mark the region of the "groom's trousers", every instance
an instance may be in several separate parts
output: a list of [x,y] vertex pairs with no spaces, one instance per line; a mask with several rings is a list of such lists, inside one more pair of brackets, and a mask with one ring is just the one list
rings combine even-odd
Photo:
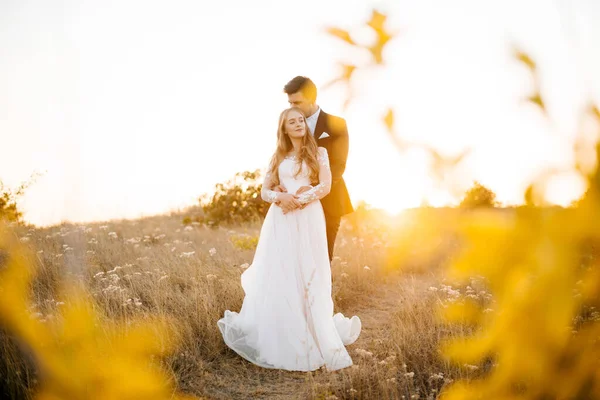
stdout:
[[335,242],[341,221],[341,217],[337,216],[332,216],[325,213],[326,227],[326,231],[328,246],[328,250],[330,262],[332,261]]

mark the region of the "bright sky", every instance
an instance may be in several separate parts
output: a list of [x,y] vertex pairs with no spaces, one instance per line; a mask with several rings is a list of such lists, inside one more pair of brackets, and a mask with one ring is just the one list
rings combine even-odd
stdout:
[[[433,144],[448,155],[470,146],[474,151],[462,171],[461,182],[466,185],[474,178],[491,187],[502,202],[520,202],[524,188],[542,165],[570,166],[569,149],[576,124],[576,113],[586,96],[600,97],[600,62],[600,2],[592,0],[516,0],[502,1],[394,0],[370,2],[355,0],[282,0],[172,1],[127,0],[83,1],[5,0],[0,3],[0,179],[14,187],[35,171],[48,171],[29,190],[23,201],[26,220],[38,224],[150,215],[195,203],[198,196],[240,171],[266,167],[274,148],[278,113],[288,105],[281,87],[295,75],[309,75],[320,87],[337,75],[336,62],[351,59],[358,63],[365,57],[324,32],[324,27],[332,25],[350,29],[368,20],[373,5],[390,14],[390,28],[401,32],[385,52],[388,67],[360,74],[356,83],[357,100],[343,110],[345,92],[341,86],[319,92],[319,102],[324,110],[347,118],[350,135],[350,152],[345,176],[353,201],[363,200],[392,211],[419,205],[424,198],[437,205],[452,200],[433,189],[422,154],[414,152],[400,156],[392,146],[380,119],[388,105],[394,107],[401,136]],[[538,60],[543,77],[543,91],[558,131],[553,132],[535,108],[518,102],[531,88],[526,70],[511,58],[509,42],[513,39]],[[556,202],[567,203],[582,190],[577,181],[564,177],[553,184],[548,195]],[[359,27],[356,40],[369,40],[369,31]]]

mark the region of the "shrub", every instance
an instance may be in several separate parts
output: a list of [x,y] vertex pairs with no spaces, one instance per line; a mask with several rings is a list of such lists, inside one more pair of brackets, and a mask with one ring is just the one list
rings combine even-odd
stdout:
[[495,207],[497,204],[496,199],[496,195],[493,191],[476,181],[475,181],[472,187],[466,192],[464,197],[460,204],[460,208],[470,208],[491,207]]
[[224,183],[220,183],[215,186],[215,191],[213,195],[205,195],[200,198],[200,204],[204,213],[204,221],[207,225],[216,226],[225,223],[236,224],[255,221],[265,217],[270,204],[261,199],[262,181],[260,171],[256,170],[252,172],[248,171],[235,174],[234,178]]

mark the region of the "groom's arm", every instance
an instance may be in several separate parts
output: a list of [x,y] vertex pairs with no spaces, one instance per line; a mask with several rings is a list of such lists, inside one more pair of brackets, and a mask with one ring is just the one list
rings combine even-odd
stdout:
[[333,117],[330,122],[330,126],[335,133],[332,137],[332,142],[330,148],[329,154],[332,177],[332,186],[335,186],[342,178],[346,165],[349,148],[349,139],[347,125],[345,120],[338,117]]

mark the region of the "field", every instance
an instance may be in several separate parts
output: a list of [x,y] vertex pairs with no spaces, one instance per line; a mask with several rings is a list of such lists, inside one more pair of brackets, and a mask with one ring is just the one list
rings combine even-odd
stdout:
[[[464,296],[477,297],[484,303],[492,297],[474,281],[470,287],[452,287],[444,278],[443,265],[449,253],[447,246],[440,251],[440,240],[419,242],[407,220],[399,219],[411,232],[413,248],[409,259],[390,268],[390,224],[377,223],[377,216],[360,215],[343,223],[338,239],[335,258],[332,267],[335,308],[347,315],[358,315],[364,324],[360,339],[348,348],[354,362],[353,367],[332,373],[324,370],[307,373],[265,370],[244,361],[224,345],[216,324],[226,309],[239,310],[243,297],[239,275],[251,262],[260,224],[212,229],[197,223],[184,224],[182,215],[174,214],[141,219],[83,225],[66,225],[43,229],[17,228],[16,232],[37,260],[39,271],[34,284],[34,303],[30,314],[43,321],[50,320],[69,298],[60,298],[59,283],[62,279],[81,282],[104,318],[121,321],[161,315],[175,321],[180,337],[176,350],[161,362],[180,391],[204,398],[252,398],[365,399],[435,398],[443,387],[454,380],[478,374],[478,366],[451,366],[440,354],[438,349],[441,338],[468,331],[466,326],[443,324],[436,314],[439,308]],[[38,382],[33,364],[24,362],[9,335],[3,335],[3,388],[8,396],[27,393]]]

